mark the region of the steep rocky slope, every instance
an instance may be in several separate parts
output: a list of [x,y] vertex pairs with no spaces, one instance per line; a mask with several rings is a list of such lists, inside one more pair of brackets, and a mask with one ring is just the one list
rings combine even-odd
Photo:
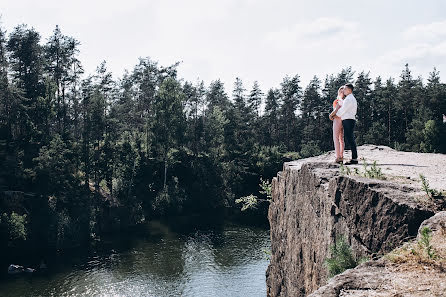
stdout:
[[[267,296],[306,296],[315,291],[327,282],[328,276],[324,262],[328,255],[329,247],[334,241],[337,235],[344,235],[356,255],[377,256],[388,252],[417,235],[418,229],[422,222],[435,214],[436,208],[421,190],[419,174],[424,174],[434,189],[446,188],[446,156],[438,154],[422,154],[399,152],[386,147],[370,146],[359,147],[359,157],[364,157],[369,164],[376,160],[386,180],[364,178],[358,175],[341,173],[338,165],[330,163],[334,158],[332,152],[317,157],[284,163],[284,169],[273,179],[272,186],[273,196],[268,215],[271,227],[271,262],[267,271]],[[357,167],[359,172],[364,170],[361,165],[351,167]],[[366,264],[373,268],[375,264]],[[371,269],[370,274],[376,274]]]
[[[309,297],[328,297],[347,296],[351,297],[368,296],[395,296],[413,297],[446,296],[446,211],[443,211],[428,219],[424,222],[420,228],[417,239],[404,245],[378,260],[367,262],[353,269],[348,270],[330,280],[327,285],[320,288]],[[421,231],[424,226],[429,226],[433,231],[433,235],[430,241],[433,250],[433,254],[430,258],[420,246],[419,241],[422,236]]]

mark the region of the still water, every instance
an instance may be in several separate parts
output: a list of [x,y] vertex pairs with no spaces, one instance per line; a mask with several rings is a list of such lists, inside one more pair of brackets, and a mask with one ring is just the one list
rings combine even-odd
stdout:
[[137,296],[266,296],[265,271],[269,262],[267,252],[270,248],[269,231],[261,228],[230,224],[225,224],[216,228],[202,227],[179,231],[175,231],[160,222],[150,222],[145,225],[142,232],[136,236],[110,240],[87,252],[78,251],[71,255],[62,255],[48,261],[49,271],[44,274],[9,276],[0,279],[0,296]]

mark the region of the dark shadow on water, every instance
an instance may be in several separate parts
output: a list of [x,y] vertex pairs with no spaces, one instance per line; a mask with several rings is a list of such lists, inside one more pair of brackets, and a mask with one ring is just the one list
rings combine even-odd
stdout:
[[[87,247],[55,253],[51,251],[37,251],[17,264],[29,266],[36,265],[44,258],[49,270],[44,274],[10,276],[5,273],[0,278],[0,297],[9,291],[12,296],[39,296],[37,294],[72,296],[71,290],[87,287],[97,293],[108,294],[107,287],[126,295],[145,296],[149,291],[151,296],[163,295],[209,296],[221,288],[229,288],[228,294],[235,294],[241,289],[245,296],[254,296],[265,295],[265,271],[267,263],[264,251],[269,249],[269,229],[225,221],[217,217],[185,216],[183,217],[171,217],[163,221],[155,220],[143,224],[127,232],[110,236],[105,236]],[[107,286],[102,286],[103,281],[110,282]],[[2,265],[2,270],[6,272],[7,265]],[[86,294],[79,291],[75,294]]]

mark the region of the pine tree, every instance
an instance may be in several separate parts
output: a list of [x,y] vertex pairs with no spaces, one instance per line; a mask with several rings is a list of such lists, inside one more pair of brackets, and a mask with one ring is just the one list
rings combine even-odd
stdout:
[[280,113],[281,115],[280,119],[281,123],[281,127],[283,127],[284,131],[284,142],[288,150],[295,150],[298,146],[295,144],[299,142],[299,135],[297,135],[296,123],[297,119],[296,115],[301,99],[301,94],[300,79],[298,75],[293,76],[295,77],[290,77],[286,76],[281,84],[282,102]]
[[24,97],[27,98],[27,106],[32,106],[39,95],[43,95],[42,72],[43,57],[42,56],[42,48],[39,43],[40,41],[40,34],[33,29],[28,29],[27,25],[21,25],[14,28],[13,32],[10,34],[7,46],[9,52],[11,73],[14,79],[16,86],[24,91]]
[[[168,161],[170,151],[181,147],[184,143],[185,124],[186,118],[182,107],[185,100],[185,97],[180,84],[174,78],[167,78],[161,83],[154,107],[154,122],[153,127],[154,143],[156,146],[156,151],[163,162],[165,167],[164,174],[165,176],[168,165]],[[166,175],[164,179],[163,187],[166,188]]]
[[398,85],[398,97],[397,106],[401,114],[403,119],[402,126],[399,127],[404,133],[400,133],[401,137],[398,137],[398,141],[402,143],[405,142],[405,133],[409,131],[409,126],[413,113],[413,101],[415,97],[415,92],[416,82],[413,78],[410,69],[407,63],[400,77],[401,79]]
[[386,84],[383,90],[383,95],[382,93],[384,103],[386,106],[386,115],[385,120],[387,128],[387,132],[388,144],[393,146],[397,138],[396,133],[397,135],[397,124],[396,103],[397,99],[398,91],[393,79],[389,78],[386,82]]
[[32,159],[38,155],[39,147],[38,143],[41,141],[43,134],[37,129],[43,125],[38,102],[40,96],[44,97],[43,69],[42,68],[43,61],[42,54],[42,49],[40,45],[40,34],[33,29],[28,29],[26,25],[21,25],[16,27],[10,35],[6,46],[9,53],[9,67],[15,96],[16,105],[19,109],[17,119],[19,123],[18,127],[17,138],[21,140],[18,144],[18,150],[23,151],[23,164],[24,168],[30,169],[34,166]]
[[251,111],[252,109],[253,114],[257,117],[260,117],[260,113],[261,109],[260,108],[262,103],[262,99],[264,95],[259,86],[258,81],[254,81],[254,83],[252,89],[248,98],[248,106]]
[[[14,120],[12,114],[16,109],[13,104],[9,88],[8,73],[8,65],[6,49],[6,35],[0,26],[0,129],[2,137],[1,136],[2,141],[11,140],[12,136],[13,124]],[[2,147],[7,144],[0,144]]]
[[[304,93],[301,106],[301,124],[303,133],[302,138],[302,143],[305,143],[313,139],[321,137],[320,130],[320,121],[322,120],[326,121],[326,117],[322,115],[322,111],[327,107],[323,104],[320,92],[320,81],[317,76],[314,76],[305,90]],[[315,137],[317,135],[320,137]]]
[[281,95],[279,90],[270,88],[267,93],[265,105],[265,112],[264,114],[266,135],[265,137],[266,145],[271,146],[275,145],[279,145],[279,115]]
[[47,43],[43,48],[45,59],[45,69],[47,73],[49,73],[56,86],[56,116],[58,124],[58,132],[64,134],[69,125],[68,112],[69,114],[69,107],[67,97],[67,92],[73,84],[77,83],[82,70],[80,63],[77,57],[79,53],[79,48],[80,43],[74,38],[63,35],[59,27],[57,25],[52,35],[49,39]]
[[368,130],[372,125],[372,96],[372,92],[371,88],[372,82],[368,74],[370,73],[360,72],[355,83],[354,94],[358,104],[357,117],[358,118],[356,128],[357,133],[357,137],[356,141],[360,144],[364,144],[364,136],[366,136]]
[[382,83],[381,77],[377,77],[373,84],[373,91],[371,92],[370,99],[371,103],[369,104],[370,108],[370,126],[366,127],[366,134],[363,135],[363,139],[364,143],[371,143],[379,145],[389,145],[387,129],[387,123],[386,119],[387,113],[387,106],[385,101],[384,94],[385,87]]
[[223,83],[219,80],[218,80],[211,82],[206,95],[207,108],[208,112],[212,113],[212,109],[216,106],[219,106],[222,111],[226,113],[232,105],[225,91]]

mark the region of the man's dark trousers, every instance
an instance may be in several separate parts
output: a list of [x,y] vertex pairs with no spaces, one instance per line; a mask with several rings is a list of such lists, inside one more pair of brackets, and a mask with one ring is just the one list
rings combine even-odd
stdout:
[[352,153],[352,159],[356,160],[358,156],[357,153],[357,148],[354,136],[354,131],[355,123],[356,121],[352,119],[345,119],[347,120],[342,120],[342,123],[344,131],[344,137],[346,141],[350,146]]

